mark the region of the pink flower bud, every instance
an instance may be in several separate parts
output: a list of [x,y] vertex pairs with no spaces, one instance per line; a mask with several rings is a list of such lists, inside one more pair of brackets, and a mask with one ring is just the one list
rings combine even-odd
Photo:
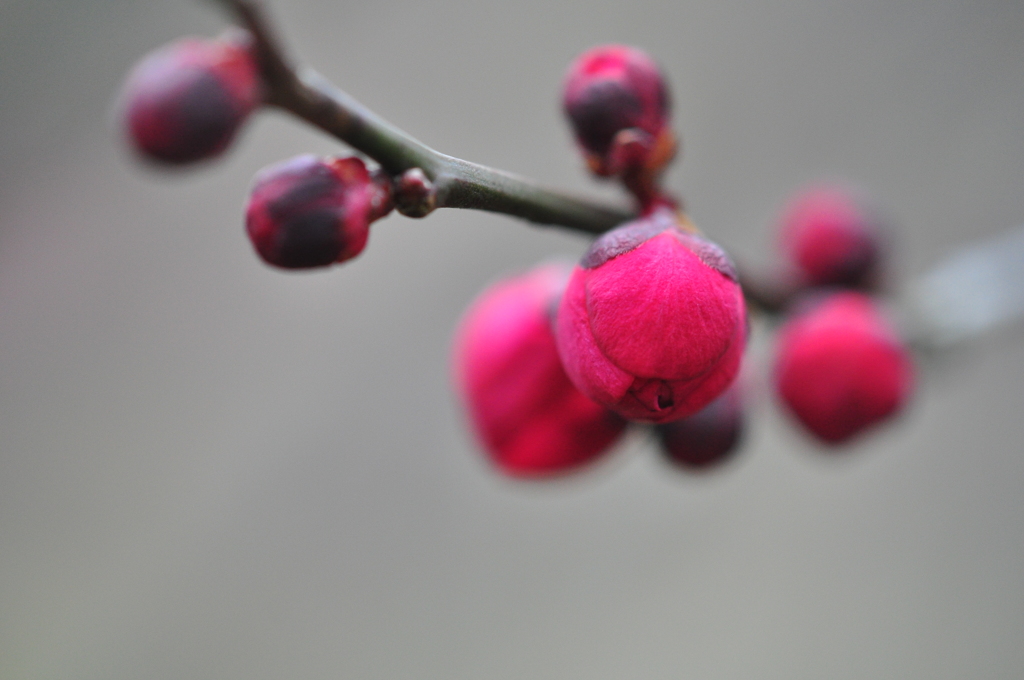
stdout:
[[668,126],[670,104],[667,88],[657,65],[641,50],[621,45],[608,45],[591,49],[576,59],[569,68],[563,88],[564,109],[572,124],[577,141],[586,153],[592,171],[601,176],[617,175],[631,168],[661,169],[674,155],[675,141]]
[[882,254],[881,219],[877,211],[860,195],[847,188],[830,185],[820,185],[806,189],[794,197],[785,210],[780,227],[783,251],[795,266],[804,282],[813,286],[871,287],[875,282]]
[[687,230],[672,211],[659,210],[650,216],[631,222],[598,238],[575,269],[559,309],[557,331],[558,348],[569,377],[585,395],[631,419],[653,422],[666,422],[696,413],[727,388],[738,372],[746,340],[745,302],[731,261],[717,245]]
[[312,155],[303,155],[264,169],[257,175],[246,213],[247,232],[258,254],[269,264],[284,268],[307,268],[325,266],[353,258],[363,250],[367,242],[370,223],[390,211],[389,181],[373,178],[359,158],[320,159]]
[[825,442],[835,444],[846,440],[897,413],[909,398],[913,388],[913,368],[911,355],[872,300],[861,293],[843,292],[828,296],[787,322],[780,331],[777,341],[775,376],[776,387],[781,398],[795,416],[813,433]]
[[682,468],[693,470],[707,469],[725,462],[736,451],[742,436],[744,416],[742,398],[736,382],[732,386],[701,410],[691,416],[656,426],[659,443],[664,457],[673,464]]
[[232,41],[187,38],[164,47],[150,54],[135,66],[124,86],[124,114],[129,137],[136,149],[150,159],[171,164],[184,164],[216,156],[227,148],[244,122],[260,102],[260,83],[257,65],[246,46]]
[[453,359],[455,379],[479,441],[495,465],[509,476],[534,477],[566,472],[596,459],[623,433],[626,422],[607,409],[591,401],[572,385],[561,366],[551,328],[551,313],[567,277],[568,267],[547,265],[515,278],[503,280],[483,292],[467,310],[456,334]]

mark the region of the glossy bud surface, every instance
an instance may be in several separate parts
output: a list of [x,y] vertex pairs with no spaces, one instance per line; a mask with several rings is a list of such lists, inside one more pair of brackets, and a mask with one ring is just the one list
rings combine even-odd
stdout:
[[546,265],[520,276],[501,281],[484,291],[467,310],[456,333],[453,356],[455,379],[477,438],[495,466],[508,475],[519,477],[546,476],[570,471],[592,461],[606,451],[624,431],[626,422],[607,409],[593,402],[572,385],[561,366],[551,328],[551,313],[567,277],[568,266]]

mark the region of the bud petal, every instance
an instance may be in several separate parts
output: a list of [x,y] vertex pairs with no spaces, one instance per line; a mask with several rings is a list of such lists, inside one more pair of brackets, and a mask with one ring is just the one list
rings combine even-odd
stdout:
[[236,41],[186,38],[151,53],[136,65],[124,85],[124,117],[130,139],[137,150],[150,159],[169,164],[184,164],[216,156],[227,148],[242,125],[261,100],[258,67],[246,46]]
[[829,296],[787,322],[778,335],[775,371],[775,381],[778,394],[789,409],[811,432],[827,443],[840,443],[896,414],[910,397],[913,387],[913,368],[911,355],[872,300],[861,293],[843,292]]
[[631,419],[662,423],[693,414],[719,395],[734,379],[745,347],[746,327],[744,300],[730,260],[716,244],[683,230],[674,212],[664,210],[613,230],[597,240],[574,271],[559,310],[557,332],[559,352],[570,378],[586,395]]
[[269,264],[284,268],[307,268],[325,266],[353,258],[363,250],[368,238],[370,221],[388,213],[390,202],[386,192],[389,183],[386,177],[372,178],[359,158],[320,159],[312,155],[303,155],[267,168],[257,175],[246,213],[247,232],[257,252]]
[[495,465],[507,474],[519,477],[536,477],[569,471],[596,459],[623,433],[626,421],[589,399],[572,385],[561,366],[551,328],[551,309],[563,287],[569,268],[550,264],[495,285],[483,292],[467,311],[455,336],[454,358],[456,382],[480,442]]

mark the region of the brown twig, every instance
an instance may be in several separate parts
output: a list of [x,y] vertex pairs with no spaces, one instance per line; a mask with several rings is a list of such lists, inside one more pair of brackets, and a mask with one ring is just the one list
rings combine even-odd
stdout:
[[422,196],[422,204],[405,203],[402,212],[410,216],[423,216],[436,207],[467,208],[507,214],[541,224],[556,225],[588,233],[599,234],[635,216],[631,210],[607,206],[544,187],[530,180],[443,154],[432,149],[390,124],[311,70],[296,68],[283,50],[260,3],[255,0],[214,0],[230,11],[251,34],[265,85],[265,103],[285,110],[342,141],[375,160],[392,176],[399,178],[406,172],[420,170],[429,181],[430,193]]

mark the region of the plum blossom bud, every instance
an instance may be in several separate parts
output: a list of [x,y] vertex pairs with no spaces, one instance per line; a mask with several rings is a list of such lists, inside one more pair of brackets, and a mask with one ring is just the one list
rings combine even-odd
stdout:
[[824,184],[810,187],[797,194],[785,209],[780,226],[780,236],[784,253],[797,270],[803,283],[813,286],[836,286],[856,288],[869,288],[876,283],[883,248],[881,216],[865,197],[846,187]]
[[546,265],[520,276],[501,281],[484,291],[466,311],[455,337],[453,357],[455,380],[478,439],[495,466],[506,474],[518,477],[535,477],[567,472],[592,461],[606,451],[624,431],[626,422],[607,409],[591,401],[572,385],[561,366],[551,328],[551,314],[565,283],[569,268],[561,265]]
[[638,49],[621,45],[608,45],[593,48],[579,56],[570,66],[563,85],[563,106],[573,127],[577,142],[585,153],[591,170],[600,176],[611,176],[638,169],[658,171],[674,156],[676,143],[668,124],[670,104],[667,87],[657,66],[647,54]]
[[715,400],[693,415],[656,426],[656,430],[662,454],[670,462],[678,467],[690,470],[701,470],[711,468],[728,460],[736,450],[741,440],[744,420],[743,401],[737,381]]
[[777,341],[775,372],[776,389],[783,402],[804,426],[826,443],[838,444],[896,414],[911,396],[913,385],[913,367],[910,353],[871,298],[860,293],[842,292],[826,297],[789,320],[780,331]]
[[556,332],[559,352],[569,377],[585,395],[631,419],[660,423],[695,414],[729,386],[739,369],[746,339],[746,316],[743,296],[732,263],[721,248],[695,233],[673,211],[661,209],[649,216],[616,228],[597,239],[575,269],[559,308]]
[[134,67],[124,86],[124,117],[129,137],[135,148],[149,159],[170,164],[184,164],[216,156],[227,148],[244,122],[260,102],[261,88],[257,64],[246,45],[237,40],[210,40],[186,38],[166,46],[148,55]]
[[326,266],[353,258],[363,250],[367,242],[370,223],[390,211],[390,183],[385,176],[371,174],[359,158],[321,159],[311,155],[302,155],[264,169],[257,175],[246,213],[247,232],[258,254],[269,264],[284,268],[306,268]]

